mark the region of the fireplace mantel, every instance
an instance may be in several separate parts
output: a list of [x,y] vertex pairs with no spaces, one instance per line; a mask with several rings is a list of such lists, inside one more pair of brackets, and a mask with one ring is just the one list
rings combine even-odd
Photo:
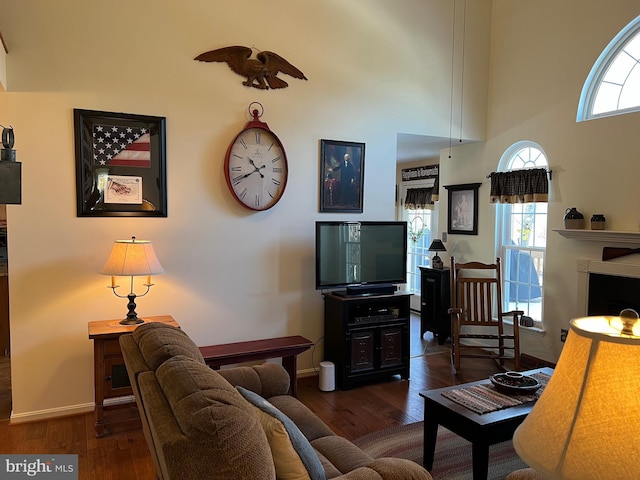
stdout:
[[553,229],[553,231],[568,239],[574,239],[586,241],[611,242],[614,243],[625,243],[640,244],[640,231],[625,231],[603,230],[575,229]]

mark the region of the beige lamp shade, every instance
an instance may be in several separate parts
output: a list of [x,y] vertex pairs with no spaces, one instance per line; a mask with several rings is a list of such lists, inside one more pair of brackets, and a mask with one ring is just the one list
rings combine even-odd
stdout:
[[518,454],[530,467],[552,479],[611,479],[620,480],[640,478],[640,325],[637,321],[628,335],[620,333],[622,322],[621,317],[586,317],[572,320],[566,342],[554,372],[546,388],[530,413],[514,434],[513,443]]
[[138,240],[133,236],[131,240],[116,240],[112,248],[111,252],[100,273],[105,275],[118,276],[132,276],[155,275],[165,272],[156,255],[151,242],[146,240]]

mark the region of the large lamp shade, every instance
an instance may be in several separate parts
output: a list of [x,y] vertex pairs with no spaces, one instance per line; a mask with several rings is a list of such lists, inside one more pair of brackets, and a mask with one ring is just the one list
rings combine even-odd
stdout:
[[[130,276],[130,293],[125,297],[129,300],[127,317],[119,323],[126,325],[133,325],[144,322],[137,316],[135,299],[146,295],[152,285],[151,280],[151,275],[162,274],[164,270],[157,257],[150,241],[137,239],[133,237],[129,240],[116,240],[108,257],[100,273],[106,275],[111,275],[111,288],[116,296],[123,299],[126,295],[121,295],[116,291],[119,287],[116,283],[115,276]],[[134,280],[135,276],[147,276],[146,291],[138,296],[134,291]]]
[[518,454],[530,467],[552,479],[612,479],[610,480],[640,479],[640,326],[637,322],[623,330],[624,319],[620,317],[587,317],[572,320],[566,342],[554,372],[546,388],[530,413],[514,434],[513,443]]
[[146,240],[138,240],[134,237],[129,240],[116,240],[108,257],[100,273],[105,275],[118,276],[130,276],[155,275],[163,273],[164,269],[157,258],[151,242]]

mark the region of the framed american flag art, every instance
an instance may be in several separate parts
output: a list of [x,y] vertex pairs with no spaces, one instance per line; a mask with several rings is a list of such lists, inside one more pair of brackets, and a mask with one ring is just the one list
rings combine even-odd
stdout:
[[77,216],[142,216],[167,217],[165,117],[74,109]]

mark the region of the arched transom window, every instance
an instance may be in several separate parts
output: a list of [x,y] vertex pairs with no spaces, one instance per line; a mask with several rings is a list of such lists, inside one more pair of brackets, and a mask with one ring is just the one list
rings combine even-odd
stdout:
[[595,118],[633,112],[640,111],[640,17],[637,17],[618,34],[603,51],[595,63],[584,85],[579,103],[577,119],[578,122]]

